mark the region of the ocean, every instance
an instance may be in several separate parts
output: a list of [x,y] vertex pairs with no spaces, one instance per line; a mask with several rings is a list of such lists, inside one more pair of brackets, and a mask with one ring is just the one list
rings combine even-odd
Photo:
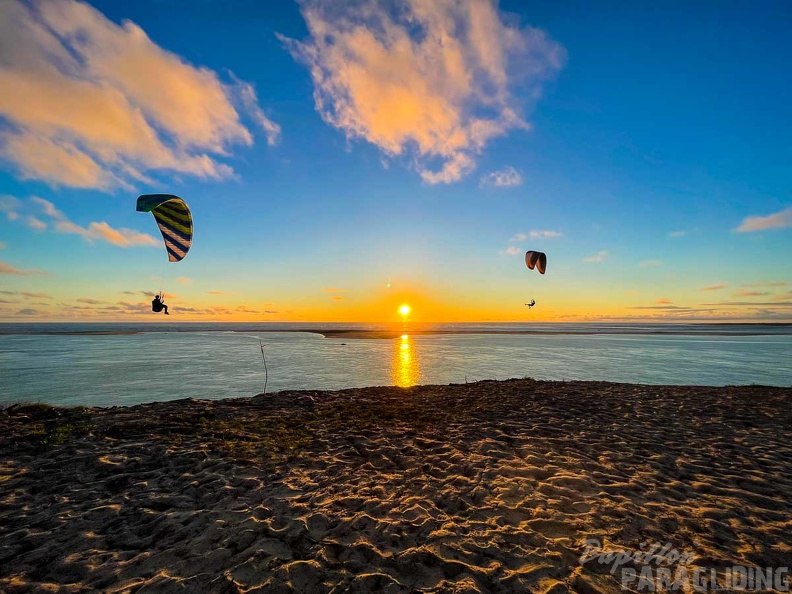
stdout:
[[547,380],[592,380],[653,384],[734,385],[755,384],[792,387],[792,324],[450,324],[420,327],[444,333],[411,335],[416,329],[409,326],[399,327],[396,339],[327,337],[312,331],[337,330],[377,331],[383,327],[363,324],[229,323],[54,324],[0,324],[0,406],[23,401],[64,405],[111,406],[187,398],[215,399],[247,396],[283,390],[331,390],[367,386],[465,383],[488,379],[531,378]]

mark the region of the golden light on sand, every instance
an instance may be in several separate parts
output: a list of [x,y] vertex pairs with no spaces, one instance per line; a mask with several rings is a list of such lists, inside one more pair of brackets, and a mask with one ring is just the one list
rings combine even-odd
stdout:
[[411,307],[407,304],[402,304],[399,308],[399,314],[404,317],[405,317],[410,314],[411,310]]

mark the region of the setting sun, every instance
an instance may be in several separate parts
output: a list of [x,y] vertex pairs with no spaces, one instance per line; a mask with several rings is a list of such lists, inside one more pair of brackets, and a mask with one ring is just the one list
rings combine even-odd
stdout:
[[411,308],[408,304],[404,304],[400,306],[398,311],[401,316],[407,316],[411,312]]

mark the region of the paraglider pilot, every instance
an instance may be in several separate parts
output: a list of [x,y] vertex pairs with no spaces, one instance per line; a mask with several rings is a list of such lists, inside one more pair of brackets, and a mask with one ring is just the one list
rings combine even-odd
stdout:
[[535,305],[535,301],[533,298],[530,303],[526,303],[524,304],[530,308],[531,308]]
[[161,294],[157,294],[152,301],[152,311],[157,312],[164,311],[165,315],[169,315],[168,306],[164,304],[163,297]]

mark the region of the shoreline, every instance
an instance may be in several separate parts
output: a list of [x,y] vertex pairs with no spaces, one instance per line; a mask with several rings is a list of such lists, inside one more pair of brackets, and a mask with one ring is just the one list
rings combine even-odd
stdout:
[[[150,323],[150,328],[133,328],[69,329],[57,330],[32,328],[33,324],[24,329],[9,330],[0,325],[0,336],[26,335],[43,336],[83,336],[128,335],[161,332],[224,332],[247,333],[302,333],[317,334],[327,338],[372,339],[394,339],[406,334],[411,336],[458,335],[489,335],[596,336],[600,335],[629,336],[785,336],[792,335],[792,323],[740,323],[678,324],[680,328],[672,328],[675,324],[658,323],[658,329],[651,328],[651,324],[637,325],[633,327],[599,327],[593,326],[589,329],[565,329],[562,324],[547,323],[548,329],[459,328],[431,328],[432,324],[424,324],[413,329],[396,324],[375,329],[341,328],[310,326],[294,328],[276,328],[248,327],[215,329],[207,328],[190,328],[189,324],[205,324],[201,322],[187,322],[183,324]],[[43,326],[66,325],[73,323],[39,323]],[[244,323],[216,322],[230,326]],[[511,325],[509,323],[492,323],[493,326]],[[783,331],[765,330],[769,327]],[[159,324],[168,325],[163,329]],[[733,328],[743,328],[742,332]],[[457,324],[462,326],[475,324]]]
[[215,401],[190,399],[125,407],[61,409],[38,405],[18,405],[0,411],[0,589],[9,593],[41,589],[123,591],[143,588],[197,592],[276,591],[444,592],[531,591],[549,594],[622,592],[617,577],[598,562],[580,563],[588,539],[598,539],[613,550],[638,550],[642,542],[665,544],[693,553],[687,568],[780,567],[792,557],[792,388],[667,386],[582,382],[508,380],[407,388],[379,387],[330,391],[294,391]]

